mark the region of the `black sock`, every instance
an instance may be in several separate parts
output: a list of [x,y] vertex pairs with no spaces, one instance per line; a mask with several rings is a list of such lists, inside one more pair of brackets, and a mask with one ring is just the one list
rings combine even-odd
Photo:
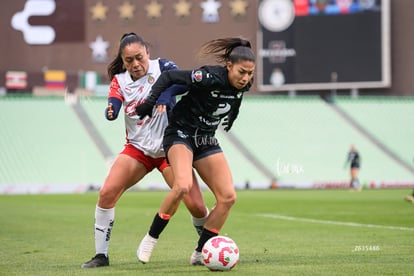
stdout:
[[158,239],[159,237],[159,236],[169,222],[169,219],[167,220],[161,218],[158,213],[157,213],[154,218],[151,226],[149,231],[149,235],[154,238]]
[[196,251],[201,252],[202,250],[202,248],[207,241],[211,238],[218,235],[219,234],[214,232],[207,230],[209,229],[203,228],[203,230],[199,239],[197,249],[196,247]]

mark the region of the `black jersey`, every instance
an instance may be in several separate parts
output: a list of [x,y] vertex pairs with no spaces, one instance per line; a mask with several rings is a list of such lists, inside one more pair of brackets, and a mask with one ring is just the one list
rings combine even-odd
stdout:
[[350,163],[350,167],[353,168],[359,168],[360,166],[360,157],[357,151],[350,151],[348,155],[348,160]]
[[193,133],[197,131],[199,133],[213,135],[224,117],[229,116],[233,121],[237,116],[242,99],[244,93],[250,89],[251,83],[239,90],[230,85],[228,78],[228,70],[223,66],[204,66],[200,68],[192,71],[175,70],[171,71],[167,71],[160,76],[156,84],[153,84],[152,91],[155,96],[172,84],[186,84],[189,90],[175,106],[170,117],[170,126],[176,128],[182,129]]

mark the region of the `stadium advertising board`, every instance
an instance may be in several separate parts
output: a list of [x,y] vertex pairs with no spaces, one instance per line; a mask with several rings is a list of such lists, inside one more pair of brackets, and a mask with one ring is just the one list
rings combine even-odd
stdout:
[[258,60],[258,91],[280,91],[369,88],[389,87],[391,85],[390,60],[390,0],[259,0],[258,15],[259,26],[257,38]]

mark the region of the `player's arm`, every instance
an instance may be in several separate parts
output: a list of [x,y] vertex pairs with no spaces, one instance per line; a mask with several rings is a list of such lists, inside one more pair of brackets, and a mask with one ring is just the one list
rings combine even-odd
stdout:
[[142,119],[143,117],[147,116],[151,117],[153,108],[156,104],[161,94],[166,92],[169,87],[175,84],[179,84],[187,86],[187,85],[191,84],[191,75],[192,71],[184,70],[169,70],[163,72],[158,79],[154,84],[148,96],[145,100],[145,102],[141,104],[136,107],[136,112],[138,116]]
[[228,132],[231,128],[239,113],[239,111],[241,103],[241,98],[234,106],[229,113],[223,120],[222,126],[223,126],[225,131]]
[[[156,102],[158,113],[162,113],[168,109],[170,110],[175,106],[176,102],[176,96],[179,95],[186,93],[188,90],[187,86],[174,84],[162,92]],[[159,64],[161,72],[172,70],[179,70],[179,67],[172,61],[166,59],[160,58],[159,60]]]
[[159,97],[156,102],[156,105],[165,105],[171,107],[171,103],[175,104],[175,96],[180,95],[185,93],[189,90],[188,89],[186,85],[180,85],[174,84],[161,93]]
[[122,105],[122,101],[117,98],[113,97],[109,98],[108,99],[108,105],[105,110],[105,116],[107,120],[113,120],[117,119],[118,115]]
[[170,110],[175,106],[176,102],[176,95],[180,95],[186,93],[188,90],[187,86],[174,84],[163,92],[161,94],[156,102],[156,105],[158,114],[160,114],[163,112]]
[[[166,110],[167,108],[172,109],[176,103],[176,96],[179,95],[183,94],[188,91],[188,90],[187,86],[174,84],[161,93],[159,97],[156,102],[156,105],[159,112],[162,111]],[[167,71],[170,70],[179,70],[179,67],[172,61],[166,59],[160,58],[159,60],[159,64],[161,72]]]
[[114,120],[117,118],[122,105],[123,99],[123,97],[120,91],[121,91],[120,85],[117,78],[115,76],[110,83],[108,98],[108,105],[105,110],[105,116],[107,120]]

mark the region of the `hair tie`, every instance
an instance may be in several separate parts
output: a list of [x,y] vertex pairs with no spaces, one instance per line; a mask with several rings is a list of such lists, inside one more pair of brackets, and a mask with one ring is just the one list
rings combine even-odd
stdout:
[[241,46],[247,47],[251,48],[250,42],[247,40],[241,39]]

